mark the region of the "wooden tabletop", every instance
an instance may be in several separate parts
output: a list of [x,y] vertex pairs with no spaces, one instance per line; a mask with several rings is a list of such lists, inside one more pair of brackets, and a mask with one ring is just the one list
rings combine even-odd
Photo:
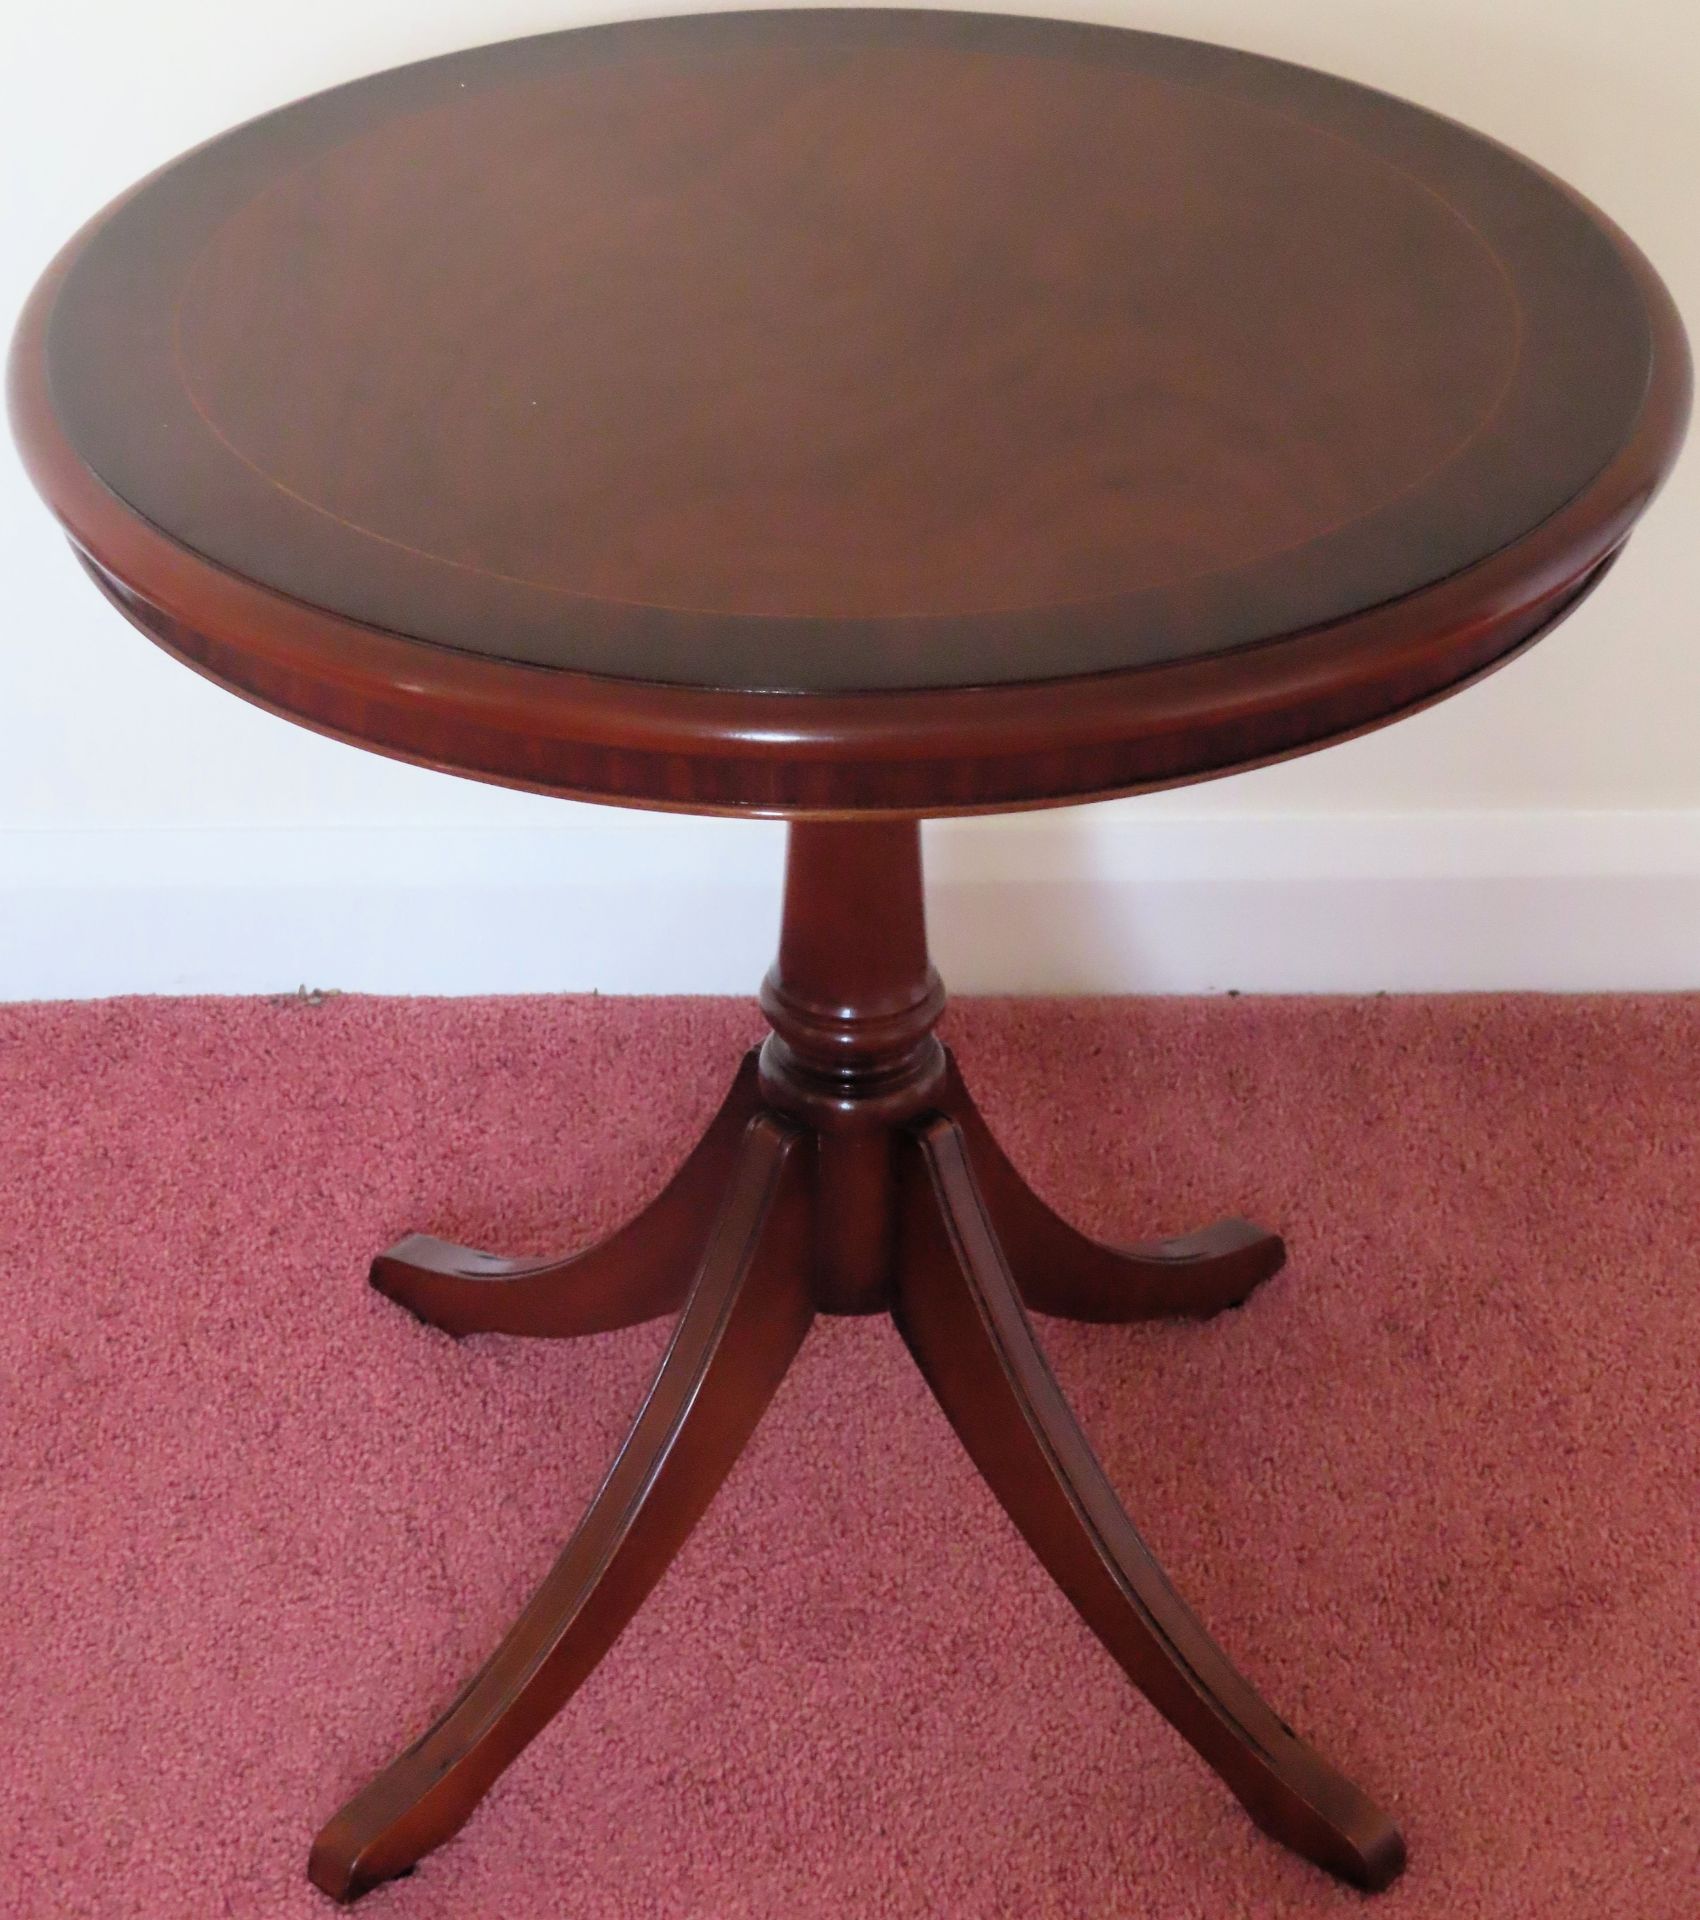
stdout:
[[104,587],[155,637],[238,692],[363,745],[517,784],[656,805],[767,812],[950,811],[1066,800],[1224,771],[1373,725],[1456,687],[1538,634],[1598,576],[1670,464],[1687,414],[1688,357],[1668,296],[1625,236],[1560,182],[1488,140],[1388,96],[1284,64],[1171,38],[1012,17],[857,10],[691,16],[516,41],[382,74],[270,114],[176,161],[95,220],[52,267],[19,329],[13,411],[35,477]]

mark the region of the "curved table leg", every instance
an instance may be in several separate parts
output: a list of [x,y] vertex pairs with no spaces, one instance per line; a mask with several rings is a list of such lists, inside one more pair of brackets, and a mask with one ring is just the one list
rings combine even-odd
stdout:
[[1094,1632],[1150,1700],[1220,1775],[1262,1830],[1334,1874],[1366,1889],[1384,1888],[1402,1871],[1406,1852],[1397,1828],[1367,1796],[1294,1735],[1235,1669],[1185,1606],[1125,1514],[1036,1344],[972,1170],[963,1130],[946,1117],[934,1116],[915,1129],[919,1161],[907,1164],[896,1313],[903,1335],[949,1420],[1013,1521]]
[[953,1062],[940,1105],[960,1128],[988,1210],[1025,1304],[1034,1311],[1081,1321],[1116,1322],[1176,1316],[1204,1318],[1240,1303],[1284,1263],[1286,1249],[1280,1236],[1239,1218],[1225,1219],[1185,1236],[1118,1247],[1095,1241],[1068,1224],[1034,1193],[1001,1148],[970,1097]]
[[729,1093],[703,1137],[663,1191],[639,1214],[598,1244],[570,1257],[514,1261],[421,1234],[408,1235],[374,1260],[370,1284],[428,1324],[457,1335],[484,1331],[563,1338],[613,1330],[678,1310],[710,1230],[746,1126],[760,1105],[756,1081],[756,1052],[747,1054]]
[[566,1549],[494,1655],[437,1723],[332,1818],[313,1844],[308,1875],[324,1892],[346,1901],[405,1871],[459,1830],[500,1774],[553,1717],[599,1661],[667,1567],[743,1448],[810,1325],[807,1194],[794,1133],[765,1116],[748,1123],[733,1180],[665,1358],[632,1432]]

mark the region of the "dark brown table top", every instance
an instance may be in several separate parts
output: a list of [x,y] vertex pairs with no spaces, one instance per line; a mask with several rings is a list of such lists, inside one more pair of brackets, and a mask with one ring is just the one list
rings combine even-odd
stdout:
[[382,74],[261,117],[160,171],[78,236],[26,315],[14,364],[15,417],[39,481],[107,588],[157,637],[241,692],[365,744],[520,783],[662,804],[784,811],[1017,805],[1199,776],[1367,726],[1454,687],[1543,629],[1612,555],[1674,456],[1687,406],[1687,354],[1667,296],[1632,245],[1576,194],[1500,146],[1393,98],[1286,64],[1145,34],[993,15],[829,11],[695,16],[516,41]]

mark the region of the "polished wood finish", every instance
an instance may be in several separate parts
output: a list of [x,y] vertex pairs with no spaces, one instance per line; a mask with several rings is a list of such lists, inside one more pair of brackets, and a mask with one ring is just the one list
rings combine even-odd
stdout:
[[1219,1773],[1262,1829],[1331,1872],[1368,1890],[1386,1887],[1405,1866],[1404,1841],[1386,1814],[1294,1734],[1235,1670],[1176,1594],[1123,1510],[1040,1352],[977,1185],[961,1127],[935,1115],[915,1128],[896,1316],[906,1341],[963,1444],[1025,1538],[1094,1632],[1156,1707]]
[[816,1289],[825,1307],[840,1312],[878,1311],[889,1304],[890,1250],[896,1223],[890,1137],[870,1123],[897,1120],[930,1098],[945,1076],[945,1053],[932,1031],[944,1004],[943,986],[927,955],[919,830],[913,821],[852,824],[800,822],[789,830],[780,952],[762,987],[761,1005],[773,1029],[760,1054],[763,1097],[813,1133],[817,1166]]
[[1017,1526],[1113,1657],[1275,1838],[1355,1885],[1385,1886],[1405,1858],[1397,1830],[1258,1698],[1180,1601],[1126,1517],[1036,1346],[1028,1310],[1101,1322],[1222,1311],[1281,1266],[1282,1240],[1237,1218],[1175,1240],[1103,1247],[1058,1218],[997,1147],[935,1031],[944,995],[926,948],[919,818],[1063,803],[1210,777],[1380,726],[1494,671],[1600,583],[1673,462],[1690,406],[1687,343],[1658,276],[1607,218],[1541,169],[1450,122],[1346,81],[1196,43],[1048,20],[863,9],[685,17],[552,34],[399,69],[267,115],[168,166],[90,222],[42,277],[10,358],[11,416],[33,476],[98,588],[176,658],[277,714],[380,752],[515,787],[662,808],[789,818],[784,928],[761,1001],[773,1030],[673,1183],[622,1232],[572,1259],[513,1261],[414,1234],[376,1260],[373,1285],[444,1331],[577,1336],[680,1310],[652,1395],[577,1533],[495,1656],[429,1732],[328,1822],[311,1854],[314,1881],[343,1900],[407,1869],[450,1836],[613,1643],[729,1470],[817,1312],[891,1312],[961,1440]]
[[650,1207],[600,1246],[569,1260],[510,1262],[414,1234],[374,1262],[372,1283],[427,1322],[452,1333],[498,1331],[555,1336],[624,1325],[685,1303],[652,1395],[578,1532],[495,1656],[432,1729],[328,1822],[311,1853],[313,1881],[345,1900],[408,1868],[459,1830],[485,1792],[584,1679],[648,1591],[732,1464],[816,1312],[891,1312],[951,1422],[1017,1525],[1115,1658],[1273,1836],[1359,1886],[1385,1886],[1404,1862],[1399,1834],[1363,1794],[1290,1733],[1230,1665],[1175,1595],[1127,1520],[1042,1360],[1023,1307],[1095,1320],[1207,1316],[1239,1301],[1282,1263],[1280,1238],[1234,1220],[1178,1240],[1111,1249],[1077,1233],[1033,1194],[993,1139],[935,1031],[944,997],[927,951],[917,824],[804,822],[791,827],[780,952],[762,995],[774,1032],[745,1061],[705,1138]]
[[806,1212],[795,1131],[759,1114],[744,1129],[738,1159],[671,1343],[631,1434],[567,1548],[493,1657],[433,1727],[336,1814],[314,1843],[308,1871],[316,1885],[339,1899],[350,1899],[407,1869],[458,1831],[489,1787],[581,1684],[660,1577],[733,1464],[800,1345],[813,1316],[803,1255]]
[[344,739],[489,780],[646,805],[789,815],[928,814],[1042,804],[1205,777],[1340,738],[1451,692],[1543,632],[1598,575],[1671,464],[1689,401],[1687,348],[1667,294],[1630,242],[1568,188],[1490,141],[1388,96],[1281,63],[1158,36],[1009,16],[829,10],[687,17],[554,34],[406,67],[267,115],[166,168],[93,222],[47,274],[20,328],[11,371],[14,418],[35,477],[106,592],[163,646],[251,699]]
[[71,442],[121,499],[184,545],[295,599],[421,639],[542,666],[731,691],[852,692],[1054,678],[1202,656],[1324,623],[1427,586],[1521,538],[1598,474],[1633,426],[1653,354],[1630,269],[1595,219],[1531,167],[1437,117],[1319,76],[1170,39],[1004,18],[814,12],[648,21],[499,46],[395,71],[265,117],[179,162],[112,216],[75,264],[47,335],[47,368]]
[[1225,1219],[1187,1235],[1117,1247],[1090,1239],[1053,1212],[1016,1170],[975,1108],[951,1063],[940,1103],[963,1133],[984,1204],[1012,1267],[1023,1276],[1022,1295],[1031,1310],[1077,1321],[1112,1323],[1171,1316],[1208,1317],[1241,1302],[1284,1264],[1286,1249],[1281,1237],[1240,1218]]
[[567,1259],[511,1260],[422,1234],[409,1235],[377,1258],[370,1273],[373,1286],[428,1324],[457,1335],[491,1332],[548,1337],[575,1337],[622,1328],[675,1311],[682,1305],[711,1219],[736,1164],[744,1131],[760,1108],[755,1055],[750,1054],[703,1139],[660,1195],[627,1224],[598,1244]]

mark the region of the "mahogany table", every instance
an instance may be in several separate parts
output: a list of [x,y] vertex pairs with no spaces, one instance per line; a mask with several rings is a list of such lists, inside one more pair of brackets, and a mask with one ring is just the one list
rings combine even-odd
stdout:
[[712,1498],[817,1314],[889,1311],[978,1469],[1108,1651],[1273,1837],[1361,1887],[1386,1886],[1405,1860],[1395,1825],[1262,1702],[1184,1606],[1127,1518],[1044,1361],[1027,1310],[1099,1321],[1215,1313],[1282,1264],[1278,1237],[1235,1219],[1180,1240],[1107,1248],[1055,1217],[1000,1152],[934,1032],[944,996],[924,939],[919,818],[1067,803],[1214,776],[1349,736],[1451,693],[1534,641],[1601,578],[1674,458],[1688,408],[1687,350],[1667,294],[1629,240],[1572,190],[1496,144],[1388,96],[1279,62],[1137,32],[955,12],[809,11],[655,20],[517,41],[389,72],[267,115],[169,165],[96,218],[51,266],[24,317],[12,360],[13,417],[34,476],[99,588],[177,658],[269,710],[366,748],[493,782],[615,803],[790,820],[780,953],[761,995],[773,1031],[670,1186],[623,1231],[570,1259],[510,1261],[415,1234],[376,1259],[373,1285],[444,1330],[576,1337],[677,1310],[676,1332],[629,1438],[563,1555],[493,1657],[430,1730],[327,1823],[310,1856],[316,1884],[349,1899],[442,1845],[601,1658]]

